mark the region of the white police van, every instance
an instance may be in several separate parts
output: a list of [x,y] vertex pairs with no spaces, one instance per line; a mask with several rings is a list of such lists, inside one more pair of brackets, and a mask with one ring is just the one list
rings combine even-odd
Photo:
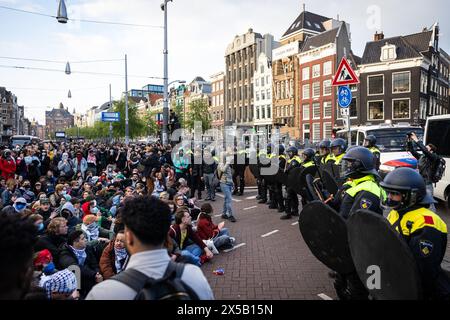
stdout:
[[[423,135],[423,129],[418,126],[412,126],[408,123],[390,124],[385,123],[383,124],[377,125],[353,127],[350,131],[351,137],[351,144],[362,146],[365,138],[369,135],[374,135],[377,140],[377,145],[381,152],[380,167],[380,173],[383,178],[388,173],[399,167],[408,167],[416,169],[417,167],[417,161],[410,153],[406,151],[406,142],[408,133],[415,132],[419,139],[422,139]],[[337,132],[337,138],[342,138],[348,141],[348,130],[341,130]]]
[[427,118],[425,130],[425,138],[424,143],[425,145],[431,143],[437,147],[437,153],[445,159],[446,163],[446,170],[442,179],[436,185],[434,191],[434,197],[447,202],[450,208],[450,135],[450,115],[442,115],[440,116],[435,116]]

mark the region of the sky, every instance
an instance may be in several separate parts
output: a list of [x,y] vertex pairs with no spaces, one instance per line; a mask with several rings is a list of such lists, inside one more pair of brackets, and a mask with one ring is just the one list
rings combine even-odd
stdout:
[[[163,78],[163,12],[160,7],[162,0],[66,0],[69,19],[79,19],[151,25],[156,28],[122,26],[72,21],[66,24],[60,24],[53,18],[0,9],[0,84],[18,97],[18,103],[25,106],[25,117],[44,123],[45,111],[58,106],[61,101],[69,110],[83,113],[92,106],[98,106],[109,100],[109,84],[111,84],[113,99],[119,99],[125,90],[124,69],[124,55],[128,58],[128,89],[139,89],[149,83],[162,84],[162,80],[145,77]],[[353,50],[359,57],[363,54],[365,43],[372,40],[375,31],[383,31],[386,37],[416,33],[438,21],[441,31],[440,46],[450,53],[450,2],[443,0],[411,0],[407,1],[389,0],[359,0],[323,1],[302,0],[172,0],[168,6],[169,81],[178,80],[192,81],[197,75],[207,79],[212,75],[225,69],[224,56],[226,48],[236,35],[246,33],[249,28],[261,34],[271,33],[278,41],[302,10],[304,2],[308,11],[332,18],[339,17],[350,24]],[[0,6],[8,7],[53,15],[57,12],[59,0],[0,0]],[[61,72],[7,68],[1,66],[16,66],[59,70]],[[3,57],[51,60],[59,63],[12,60]],[[73,71],[117,74],[117,76],[77,74]],[[66,60],[71,62],[71,68],[74,73],[68,76],[64,72]],[[99,60],[119,60],[106,62],[74,63],[78,61],[95,61]],[[69,89],[73,98],[67,98]]]

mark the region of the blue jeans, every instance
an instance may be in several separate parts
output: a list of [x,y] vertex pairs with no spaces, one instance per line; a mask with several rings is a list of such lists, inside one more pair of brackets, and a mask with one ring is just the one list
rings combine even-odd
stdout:
[[204,181],[208,196],[209,199],[215,199],[215,188],[216,186],[212,183],[214,179],[214,173],[210,173],[212,174],[203,174]]
[[[434,189],[433,184],[429,183],[430,184],[426,184],[426,189],[428,194],[433,197],[434,191]],[[430,203],[429,209],[432,211],[436,213],[436,208],[433,202],[431,205]]]
[[202,253],[202,249],[197,245],[193,244],[188,246],[183,250],[181,252],[181,256],[185,257],[188,263],[191,263],[196,265],[200,267],[201,266],[200,257]]
[[220,183],[221,190],[225,197],[224,201],[223,214],[228,215],[226,216],[231,217],[233,215],[232,210],[232,193],[233,185],[231,184]]
[[230,242],[229,238],[230,238],[228,229],[226,228],[222,228],[224,229],[221,229],[218,235],[214,238],[213,237],[214,246],[218,249],[223,246],[226,245],[230,244]]

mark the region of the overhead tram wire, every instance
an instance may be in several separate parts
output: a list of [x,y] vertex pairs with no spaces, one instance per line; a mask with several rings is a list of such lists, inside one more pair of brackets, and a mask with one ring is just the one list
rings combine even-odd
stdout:
[[[30,67],[22,66],[18,66],[0,65],[0,68],[9,68],[13,69],[32,70],[43,71],[54,72],[63,73],[65,72],[59,69],[42,68]],[[78,71],[73,71],[70,73],[74,74],[78,73],[79,74],[97,75],[104,76],[116,76],[121,77],[125,76],[123,74],[105,73],[98,72]],[[163,78],[161,77],[153,77],[137,75],[128,75],[128,77],[138,78],[155,79],[163,80]]]
[[[48,60],[44,59],[26,58],[13,57],[5,56],[0,56],[0,59],[12,60],[27,61],[40,62],[53,63],[57,63],[66,64],[67,62],[68,61]],[[71,64],[92,63],[105,62],[113,62],[122,61],[125,59],[107,59],[103,60],[97,60],[77,61],[71,61]]]
[[[152,28],[158,28],[163,29],[163,26],[149,25],[140,24],[124,23],[120,22],[100,21],[84,19],[67,19],[70,21],[91,23],[102,24],[116,25],[123,26],[139,27]],[[57,18],[56,16],[42,13],[25,10],[0,5],[0,9],[10,10],[13,11],[30,14],[48,17],[56,19]]]

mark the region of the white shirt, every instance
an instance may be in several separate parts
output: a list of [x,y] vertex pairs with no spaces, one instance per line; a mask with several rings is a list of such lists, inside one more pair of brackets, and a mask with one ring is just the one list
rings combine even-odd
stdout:
[[[152,278],[158,279],[163,277],[170,259],[166,249],[161,249],[137,253],[132,255],[126,268],[132,268],[137,270]],[[94,286],[87,296],[85,300],[133,300],[138,293],[123,283],[109,279]],[[200,268],[191,264],[186,264],[182,275],[180,279],[196,293],[200,300],[213,300],[214,296],[208,282]]]

